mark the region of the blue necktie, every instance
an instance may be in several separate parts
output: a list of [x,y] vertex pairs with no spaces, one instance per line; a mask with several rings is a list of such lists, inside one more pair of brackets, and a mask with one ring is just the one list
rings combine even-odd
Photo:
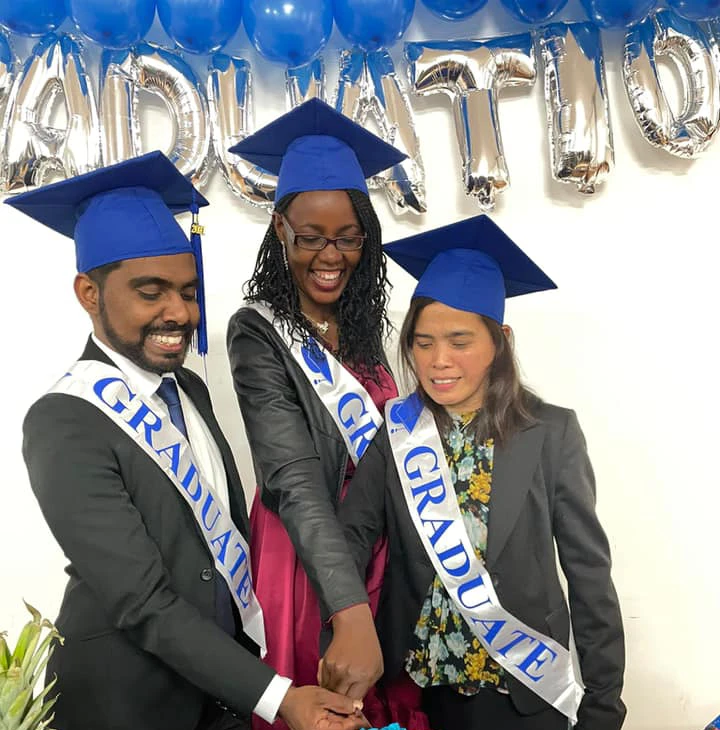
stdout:
[[164,376],[157,390],[157,394],[167,405],[171,421],[173,424],[182,434],[187,439],[188,436],[176,381],[172,378]]
[[[215,578],[215,595],[216,621],[225,632],[231,635],[235,636],[235,622],[232,609],[232,599],[226,581],[220,574],[216,573]],[[156,392],[167,405],[171,422],[187,439],[188,436],[177,385],[175,378],[164,377]]]

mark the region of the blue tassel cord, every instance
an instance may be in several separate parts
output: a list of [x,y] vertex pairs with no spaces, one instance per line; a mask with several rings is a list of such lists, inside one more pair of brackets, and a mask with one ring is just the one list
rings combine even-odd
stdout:
[[190,209],[192,214],[192,223],[190,240],[195,259],[198,279],[197,295],[197,299],[200,315],[200,319],[196,334],[196,348],[198,353],[203,356],[207,354],[208,348],[208,342],[206,308],[206,302],[204,282],[204,269],[203,264],[201,235],[203,232],[203,228],[198,221],[198,217],[199,207],[197,203],[195,190],[193,190],[193,197]]

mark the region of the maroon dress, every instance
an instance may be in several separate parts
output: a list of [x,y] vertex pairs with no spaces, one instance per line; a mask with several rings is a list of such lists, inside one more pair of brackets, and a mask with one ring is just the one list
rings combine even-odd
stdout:
[[[317,597],[278,515],[266,508],[257,493],[251,511],[251,557],[255,591],[264,612],[267,649],[265,661],[281,675],[291,678],[296,686],[316,685],[319,654],[318,638],[322,627]],[[382,727],[393,721],[400,721],[412,711],[405,703],[416,709],[420,702],[419,690],[408,680],[399,691],[397,701],[389,700],[381,690],[371,690],[365,701],[366,714],[375,727]],[[373,616],[377,609],[387,557],[387,541],[383,538],[376,544],[366,578],[366,586]],[[398,395],[394,380],[383,366],[377,366],[378,382],[359,375],[345,366],[366,390],[381,414],[386,401]],[[286,724],[279,719],[271,726],[253,714],[253,730],[286,730]],[[421,714],[412,723],[401,725],[409,730],[430,730]],[[343,500],[354,470],[354,464],[349,460],[341,495]]]

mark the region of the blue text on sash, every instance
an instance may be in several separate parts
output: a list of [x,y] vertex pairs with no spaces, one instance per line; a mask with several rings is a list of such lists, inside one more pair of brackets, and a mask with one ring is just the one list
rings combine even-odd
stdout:
[[[447,540],[449,530],[454,520],[425,519],[423,514],[430,503],[441,504],[447,498],[449,489],[454,495],[454,486],[444,484],[438,461],[445,458],[444,454],[437,454],[429,445],[423,444],[410,449],[404,460],[404,471],[411,484],[411,492],[415,500],[415,508],[437,558],[445,571],[456,580],[462,580],[457,590],[457,600],[465,609],[472,610],[488,603],[493,604],[482,574],[472,574],[470,558],[462,541]],[[540,672],[544,664],[555,661],[557,654],[538,637],[524,631],[509,628],[504,620],[484,621],[473,617],[472,622],[481,628],[485,639],[499,655],[504,656],[512,649],[521,647],[527,651],[521,659],[514,662],[517,668],[531,680],[537,682],[545,676]]]
[[[190,458],[183,459],[183,443],[176,441],[160,446],[153,442],[162,441],[163,436],[172,438],[175,431],[170,427],[170,422],[139,399],[134,403],[136,396],[121,378],[111,377],[96,381],[92,390],[102,403],[120,416],[135,432],[139,433],[149,447],[159,455],[167,459],[169,469],[179,481],[193,503],[202,504],[201,517],[197,522],[215,551],[215,560],[227,570],[233,581],[232,587],[242,606],[247,609],[252,588],[248,556],[243,546],[231,529],[214,536],[213,531],[225,507],[217,503],[211,492],[203,486],[198,469]],[[124,395],[117,397],[114,402],[106,400],[105,393],[108,386],[123,385]],[[191,453],[189,449],[184,449],[186,454]]]
[[361,396],[353,392],[347,392],[339,399],[337,409],[338,421],[346,431],[349,440],[352,444],[356,458],[360,459],[368,448],[379,428],[370,415]]

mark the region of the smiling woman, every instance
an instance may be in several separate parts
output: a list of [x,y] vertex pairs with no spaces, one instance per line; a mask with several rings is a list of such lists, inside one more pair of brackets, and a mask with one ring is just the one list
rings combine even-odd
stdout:
[[[618,601],[611,577],[609,544],[595,512],[595,483],[582,432],[573,411],[546,403],[526,389],[517,375],[509,329],[504,323],[505,298],[555,288],[555,284],[487,216],[479,216],[389,244],[386,253],[419,280],[405,319],[400,341],[403,357],[418,386],[410,396],[387,403],[387,420],[356,472],[338,514],[358,571],[363,574],[377,537],[385,531],[389,541],[387,576],[376,620],[378,634],[358,620],[338,623],[323,662],[333,665],[336,684],[353,671],[357,644],[373,645],[379,634],[387,679],[408,675],[420,690],[433,729],[458,730],[485,726],[518,730],[567,730],[569,719],[579,727],[619,730],[626,714],[621,695],[624,666],[624,636]],[[569,607],[557,573],[558,556],[568,585]],[[327,609],[341,614],[351,601],[341,597]],[[569,650],[571,619],[578,656]],[[573,667],[578,657],[584,690]]]
[[336,306],[363,256],[363,245],[366,235],[347,193],[341,190],[321,190],[300,193],[290,201],[284,213],[274,213],[274,231],[282,245],[289,272],[296,287],[301,312],[334,349],[338,351],[339,339]]
[[501,324],[491,317],[454,308],[428,297],[413,297],[400,334],[400,348],[405,375],[417,382],[419,391],[440,427],[449,427],[453,416],[474,413],[467,425],[485,432],[492,432],[499,443],[512,431],[532,422],[529,407],[532,395],[521,383],[514,354],[512,330],[507,324]]
[[[377,572],[368,574],[367,588],[356,573],[335,515],[358,459],[376,433],[384,403],[397,393],[382,347],[387,325],[386,268],[379,221],[371,204],[364,179],[403,159],[398,151],[318,100],[311,100],[246,139],[232,150],[278,175],[276,207],[262,243],[253,274],[245,289],[249,302],[232,317],[228,331],[228,348],[235,386],[257,471],[258,491],[251,512],[253,573],[260,602],[274,621],[267,626],[268,663],[297,684],[312,684],[318,676],[320,609],[335,592],[354,597],[353,606],[332,621],[342,621],[352,612],[370,624],[376,607],[385,557],[383,540],[376,547]],[[382,671],[370,646],[358,647],[358,658],[371,657],[359,670],[359,684],[337,689],[359,700]],[[374,727],[389,724],[382,702],[366,702],[365,709]],[[350,398],[357,406],[352,417],[339,415],[336,405]],[[343,562],[343,570],[326,570],[329,556]],[[256,728],[265,724],[254,718]]]
[[489,370],[495,356],[496,349],[489,328],[482,318],[472,313],[455,310],[439,302],[427,302],[424,307],[418,307],[412,340],[412,354],[418,381],[431,399],[452,413],[462,413],[479,409],[484,400]]

